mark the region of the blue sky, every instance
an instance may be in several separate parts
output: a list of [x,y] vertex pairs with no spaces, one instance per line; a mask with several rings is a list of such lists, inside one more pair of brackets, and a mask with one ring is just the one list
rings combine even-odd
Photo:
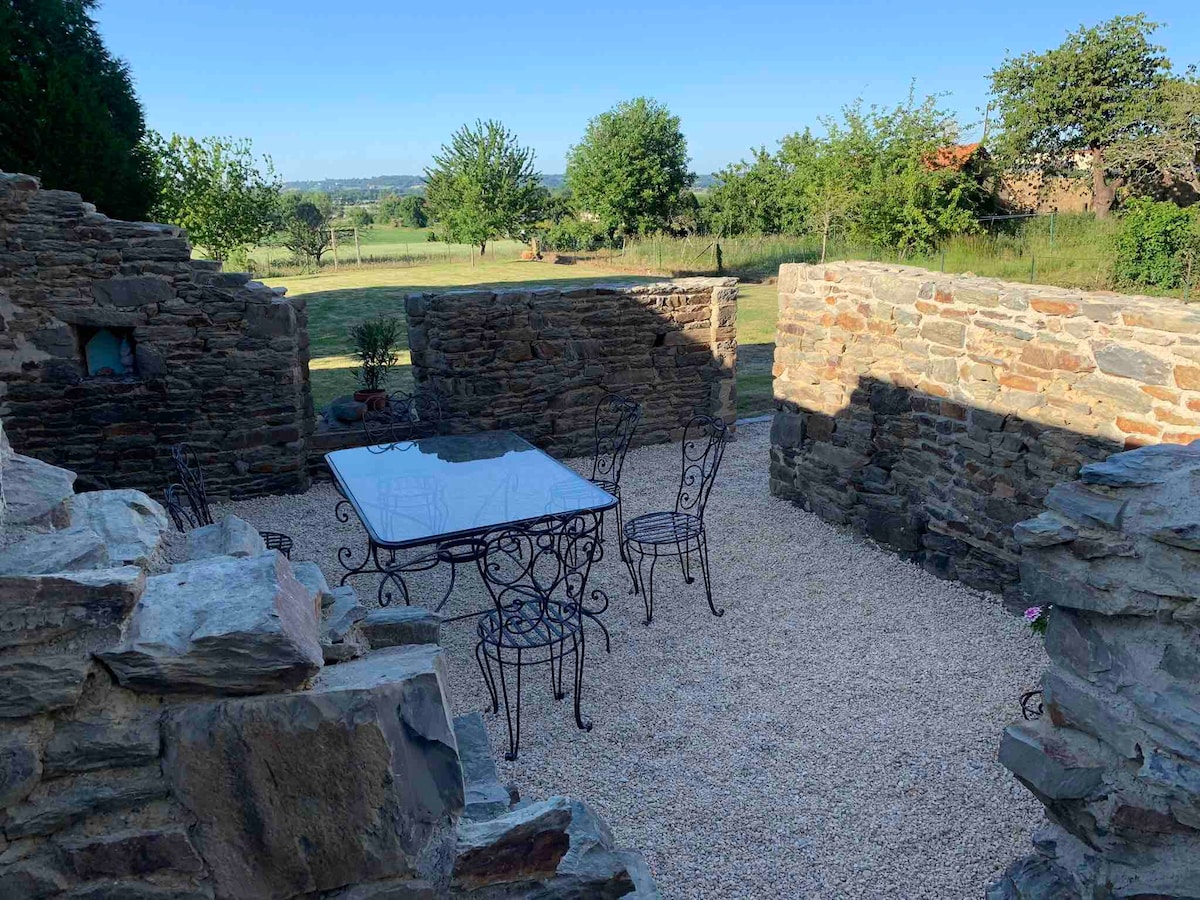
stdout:
[[479,118],[498,118],[535,149],[543,172],[562,173],[565,155],[592,116],[634,95],[655,96],[681,117],[695,172],[707,173],[809,125],[857,97],[889,105],[903,99],[913,78],[920,93],[949,92],[945,102],[967,122],[977,122],[986,103],[987,75],[1009,52],[1048,48],[1078,25],[1141,10],[1167,26],[1157,35],[1178,68],[1200,61],[1200,16],[1193,0],[1173,0],[1130,7],[1107,2],[903,3],[725,3],[610,0],[604,4],[396,2],[392,0],[207,0],[103,0],[95,16],[111,50],[129,61],[151,127],[165,133],[250,137],[257,151],[269,153],[285,180],[419,173],[457,125]]

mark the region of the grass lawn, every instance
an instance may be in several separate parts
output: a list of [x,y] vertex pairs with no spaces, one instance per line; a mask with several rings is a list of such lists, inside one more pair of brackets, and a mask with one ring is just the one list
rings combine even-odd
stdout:
[[[486,284],[516,287],[525,284],[551,285],[564,283],[661,280],[654,276],[622,274],[609,267],[578,263],[569,267],[534,261],[489,261],[472,265],[460,263],[441,263],[400,267],[345,267],[338,271],[265,279],[271,286],[287,286],[289,296],[305,296],[308,306],[311,380],[315,406],[322,410],[334,397],[353,392],[355,385],[348,333],[350,326],[364,319],[381,314],[404,320],[404,297],[411,292]],[[771,410],[770,355],[773,349],[777,305],[774,285],[744,284],[739,305],[739,415],[751,415]],[[410,363],[406,337],[401,348],[401,366],[391,379],[391,389],[411,387]]]
[[[401,261],[410,265],[432,263],[470,265],[472,258],[479,264],[478,246],[427,241],[430,229],[383,226],[371,226],[359,230],[359,243],[358,254],[363,261]],[[501,259],[518,259],[527,245],[521,242],[504,240],[488,242],[486,257],[496,256]],[[256,247],[248,256],[263,267],[269,262],[277,267],[290,257],[290,252],[282,247]],[[353,240],[339,237],[338,257],[341,264],[354,263],[357,259]],[[323,266],[332,266],[332,252],[328,252],[323,259]]]

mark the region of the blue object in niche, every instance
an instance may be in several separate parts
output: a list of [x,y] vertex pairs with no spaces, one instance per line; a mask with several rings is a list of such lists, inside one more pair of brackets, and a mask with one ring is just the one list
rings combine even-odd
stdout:
[[118,376],[127,374],[130,370],[132,362],[132,348],[127,337],[119,337],[111,329],[101,328],[85,345],[85,357],[89,376]]

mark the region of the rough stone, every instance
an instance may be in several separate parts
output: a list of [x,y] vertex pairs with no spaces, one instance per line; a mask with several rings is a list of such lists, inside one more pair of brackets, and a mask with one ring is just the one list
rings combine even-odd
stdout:
[[42,765],[38,748],[31,735],[25,732],[11,731],[0,738],[0,810],[19,802],[29,795],[40,780],[42,772]]
[[1168,383],[1171,370],[1170,363],[1145,351],[1113,343],[1103,344],[1094,345],[1093,350],[1099,369],[1106,374],[1138,380],[1144,383],[1161,385]]
[[235,516],[228,516],[220,522],[194,529],[187,534],[187,552],[189,560],[197,560],[221,556],[242,557],[259,556],[267,551],[263,537],[250,524]]
[[491,819],[507,811],[511,802],[510,794],[505,786],[500,783],[482,715],[477,712],[454,718],[453,724],[465,782],[465,803],[464,818],[469,821],[475,821]]
[[110,561],[106,546],[99,534],[86,526],[73,526],[61,531],[46,533],[32,532],[0,550],[0,575],[38,575],[109,567]]
[[45,751],[44,769],[48,776],[106,768],[133,767],[150,764],[158,759],[160,750],[160,730],[157,716],[146,715],[131,721],[74,721],[58,723]]
[[297,580],[304,586],[315,603],[320,609],[324,609],[333,603],[335,598],[320,567],[313,561],[303,561],[292,563],[293,573]]
[[148,579],[143,596],[133,612],[123,644],[100,655],[122,685],[135,690],[155,692],[212,691],[239,694],[294,688],[317,672],[324,661],[319,644],[315,610],[306,590],[294,577],[286,559],[273,550],[245,558],[217,557],[176,566],[170,573]]
[[66,862],[78,877],[88,879],[150,875],[165,870],[194,874],[203,872],[203,863],[189,839],[186,828],[175,826],[161,830],[116,832],[89,839],[69,841],[61,849]]
[[422,607],[405,607],[372,608],[358,624],[373,649],[414,644],[437,644],[439,640],[441,617]]
[[163,535],[171,526],[165,511],[159,503],[138,490],[110,490],[77,494],[71,504],[71,521],[73,525],[88,527],[100,535],[106,545],[109,558],[116,564],[149,565],[159,554],[163,541]]
[[136,807],[167,796],[166,786],[156,768],[152,770],[132,770],[123,778],[114,778],[106,773],[89,773],[73,779],[58,779],[43,784],[23,803],[8,809],[0,818],[0,826],[9,839],[50,834],[63,829],[89,816]]
[[25,526],[63,528],[70,522],[69,501],[74,493],[75,473],[20,454],[13,454],[7,458],[0,473],[0,480],[4,485],[6,509],[6,522],[8,527]]
[[406,647],[374,652],[362,659],[325,669],[310,691],[185,705],[167,714],[165,770],[175,796],[197,820],[192,839],[215,876],[217,893],[252,900],[329,890],[353,883],[391,878],[444,878],[439,869],[453,839],[453,826],[463,807],[463,779],[444,695],[444,677],[436,647]]
[[32,716],[74,706],[80,698],[90,667],[90,661],[81,654],[42,654],[35,656],[0,659],[0,718],[16,718]]
[[44,642],[79,632],[111,628],[120,625],[141,596],[146,583],[144,572],[137,566],[25,576],[14,575],[0,576],[0,649]]

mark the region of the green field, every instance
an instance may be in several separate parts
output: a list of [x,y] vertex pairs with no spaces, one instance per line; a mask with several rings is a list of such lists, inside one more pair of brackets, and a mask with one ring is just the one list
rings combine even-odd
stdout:
[[[289,296],[304,296],[308,306],[312,387],[316,408],[321,409],[337,396],[353,392],[355,385],[348,333],[354,323],[378,314],[404,318],[404,297],[410,292],[487,284],[514,287],[527,284],[550,285],[568,283],[657,280],[656,276],[626,274],[598,264],[578,263],[569,267],[540,262],[489,260],[475,265],[438,263],[404,267],[391,266],[345,267],[337,271],[264,279],[272,286],[287,286]],[[774,285],[744,285],[739,303],[739,414],[749,415],[770,410],[770,351],[774,337],[776,301]],[[389,386],[400,390],[411,385],[407,342],[401,348],[401,365]]]

